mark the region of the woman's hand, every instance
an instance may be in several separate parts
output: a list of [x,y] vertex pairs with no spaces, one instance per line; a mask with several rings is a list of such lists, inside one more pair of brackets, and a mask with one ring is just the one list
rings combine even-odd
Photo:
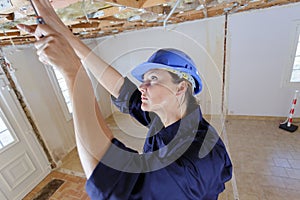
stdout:
[[64,36],[73,47],[74,49],[73,43],[78,40],[78,38],[74,36],[72,32],[69,29],[62,21],[57,14],[49,1],[50,0],[31,0],[33,4],[33,5],[37,12],[39,16],[41,16],[47,25],[51,27],[54,31],[55,30]]
[[[36,9],[38,13],[44,20],[47,25],[51,27],[51,29],[57,31],[54,35],[53,33],[50,38],[41,38],[37,43],[37,47],[42,50],[38,51],[42,60],[49,60],[50,64],[53,64],[61,68],[68,74],[70,69],[67,67],[61,67],[67,65],[69,67],[73,65],[77,67],[77,60],[75,65],[71,63],[70,59],[74,57],[73,52],[69,47],[71,45],[73,49],[84,65],[94,76],[101,85],[111,94],[115,97],[118,97],[120,89],[124,82],[123,76],[116,70],[103,60],[96,54],[77,37],[66,27],[57,15],[55,11],[48,0],[31,0]],[[40,32],[39,29],[43,29],[44,26],[39,25],[37,31]],[[44,46],[43,44],[47,39],[48,45]],[[57,46],[53,50],[52,49],[53,46]],[[47,55],[46,59],[43,55]],[[48,36],[47,33],[43,35]],[[63,49],[66,52],[62,52]],[[58,40],[59,42],[55,42]]]
[[47,25],[43,24],[38,25],[37,27],[21,24],[17,26],[20,29],[35,36],[37,39],[35,46],[37,50],[37,55],[39,56],[39,60],[44,63],[58,68],[65,78],[67,79],[75,77],[78,70],[81,66],[81,62],[79,58],[69,43],[65,38],[65,37]]

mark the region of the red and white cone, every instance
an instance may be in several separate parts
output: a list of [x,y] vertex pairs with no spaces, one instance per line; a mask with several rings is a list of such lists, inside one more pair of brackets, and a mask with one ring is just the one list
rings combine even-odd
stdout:
[[295,105],[296,107],[298,92],[300,91],[296,90],[295,91],[294,97],[293,99],[291,108],[287,120],[279,125],[279,128],[289,131],[289,132],[293,132],[297,130],[298,126],[292,124],[292,121],[295,110]]

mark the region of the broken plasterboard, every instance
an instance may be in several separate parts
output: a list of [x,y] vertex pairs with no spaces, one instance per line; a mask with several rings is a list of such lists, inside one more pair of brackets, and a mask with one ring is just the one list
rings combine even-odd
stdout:
[[3,10],[4,11],[14,8],[13,7],[11,0],[1,0],[0,5],[0,12],[1,14]]

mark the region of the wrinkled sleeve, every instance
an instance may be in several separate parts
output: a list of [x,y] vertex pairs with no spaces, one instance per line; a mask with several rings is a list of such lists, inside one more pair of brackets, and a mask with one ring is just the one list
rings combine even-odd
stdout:
[[[124,82],[124,83],[121,88],[119,93],[120,93],[118,98],[116,98],[113,96],[111,96],[111,99],[115,106],[123,113],[125,113],[129,114],[130,104],[129,106],[130,100],[130,99],[138,95],[136,94],[137,86],[133,83],[132,83],[126,76]],[[138,101],[137,99],[136,101]]]
[[[116,164],[117,168],[127,168],[126,163],[121,163],[117,162],[123,157],[123,151],[130,152],[137,155],[136,151],[126,147],[126,146],[116,139],[114,138],[111,146],[106,153],[104,157],[98,164],[94,170],[91,176],[87,181],[86,186],[86,191],[91,199],[94,200],[106,199],[115,200],[121,200],[128,199],[134,187],[139,175],[138,173],[132,173],[124,172],[120,170],[113,167],[114,163],[108,163],[112,166],[108,166],[105,160],[109,159]],[[117,147],[121,149],[120,151],[116,151],[113,147]],[[114,158],[111,159],[112,154]]]
[[145,126],[147,126],[150,124],[151,120],[149,113],[141,110],[141,94],[136,85],[130,81],[127,77],[125,77],[125,81],[120,90],[120,93],[118,98],[111,96],[112,101],[117,108],[123,113],[125,113],[129,114],[142,124]]

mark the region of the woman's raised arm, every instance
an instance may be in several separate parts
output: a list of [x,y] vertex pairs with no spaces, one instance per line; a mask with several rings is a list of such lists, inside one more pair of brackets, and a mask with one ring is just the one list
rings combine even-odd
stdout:
[[31,26],[27,26],[23,25],[20,27],[28,31],[36,36],[37,40],[35,44],[39,58],[42,62],[46,63],[58,68],[61,73],[64,77],[70,94],[73,108],[73,119],[75,130],[75,134],[78,151],[83,168],[88,179],[91,174],[111,144],[111,141],[113,137],[111,130],[107,126],[97,103],[92,85],[87,73],[80,60],[66,39],[60,34],[47,25],[41,24],[35,29]]
[[115,97],[119,97],[119,91],[124,82],[124,79],[121,74],[112,67],[91,51],[91,49],[84,44],[78,37],[74,36],[72,32],[68,29],[58,16],[49,1],[50,0],[31,0],[36,9],[38,13],[51,28],[55,30],[62,35],[63,35],[73,48],[77,55],[81,60],[84,66],[90,70],[100,84],[111,94]]

